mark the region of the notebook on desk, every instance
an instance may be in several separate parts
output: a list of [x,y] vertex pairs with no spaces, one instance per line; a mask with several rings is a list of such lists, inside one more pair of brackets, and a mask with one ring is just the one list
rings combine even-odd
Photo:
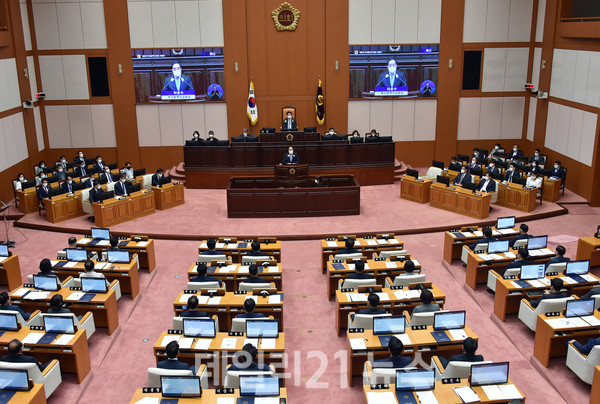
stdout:
[[416,404],[418,403],[415,396],[413,392],[401,391],[396,391],[395,394],[399,404]]
[[60,261],[53,266],[57,267],[64,267],[66,265],[68,261]]
[[120,241],[118,244],[119,247],[123,247],[128,245],[129,243],[129,241],[127,240],[123,240],[125,241]]
[[465,238],[465,236],[460,232],[452,232],[451,234],[455,236],[457,238]]
[[526,288],[531,287],[531,284],[528,282],[524,280],[514,280],[513,282],[520,286],[522,288]]
[[448,342],[452,341],[451,340],[445,331],[435,331],[431,332],[432,335],[438,343]]
[[336,263],[332,264],[332,267],[336,270],[342,270],[346,269],[344,265],[340,263]]
[[247,242],[241,242],[239,243],[238,244],[238,248],[245,248],[249,245],[248,244]]
[[81,302],[89,302],[94,298],[96,294],[94,293],[86,293],[78,300]]

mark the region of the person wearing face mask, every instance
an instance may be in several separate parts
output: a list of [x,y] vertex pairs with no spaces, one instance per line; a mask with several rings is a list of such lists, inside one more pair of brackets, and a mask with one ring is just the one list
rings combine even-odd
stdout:
[[152,186],[158,186],[165,183],[170,181],[170,177],[165,176],[164,174],[164,170],[160,167],[153,176],[152,175],[151,182]]
[[454,185],[462,187],[465,184],[471,183],[471,175],[467,173],[467,166],[462,166],[460,172],[455,178],[453,182]]
[[516,159],[517,158],[523,156],[523,152],[520,150],[519,149],[518,145],[515,144],[513,147],[513,150],[509,153],[508,158],[510,160]]
[[59,165],[55,174],[54,174],[58,179],[60,181],[64,181],[67,177],[65,170],[61,164],[60,167]]
[[102,197],[102,190],[101,185],[99,181],[94,181],[93,183],[93,187],[89,192],[89,199],[90,203],[94,203],[101,202],[103,198]]
[[73,161],[74,161],[75,164],[79,164],[82,162],[84,162],[85,164],[86,160],[84,154],[82,151],[78,151],[76,156]]
[[519,172],[516,168],[516,164],[511,163],[506,173],[505,180],[507,182],[516,182],[514,181],[521,178],[521,176]]
[[130,162],[126,162],[125,165],[125,166],[121,171],[122,174],[125,174],[127,179],[129,180],[134,178],[134,170],[132,167]]
[[490,151],[489,156],[495,156],[502,150],[502,146],[498,143],[496,144],[495,144],[494,148]]
[[368,135],[368,137],[379,137],[379,133],[375,130],[377,129],[372,129]]
[[193,85],[191,80],[189,76],[182,74],[182,68],[180,62],[174,62],[171,66],[172,74],[167,77],[164,84],[163,91],[175,91],[194,90]]
[[17,179],[14,183],[15,191],[21,191],[22,189],[22,184],[26,182],[28,182],[27,181],[23,173],[19,173],[17,177]]
[[218,142],[218,140],[214,135],[214,131],[210,130],[208,133],[208,138],[204,141],[209,143],[213,142]]
[[489,164],[486,172],[493,176],[496,175],[500,174],[501,172],[500,168],[496,166],[496,163],[493,159]]
[[294,131],[298,129],[296,119],[292,117],[292,112],[288,111],[282,125],[282,130],[294,130]]
[[543,181],[542,177],[537,174],[536,172],[533,172],[527,177],[526,182],[526,187],[531,188],[538,188],[538,195],[536,196],[540,196],[541,192],[542,183]]
[[566,173],[566,170],[561,166],[561,162],[559,161],[555,161],[553,168],[551,169],[550,178],[554,179],[558,179],[559,178],[564,181]]
[[379,80],[375,87],[392,87],[407,86],[407,81],[404,72],[397,70],[397,64],[394,59],[390,59],[387,64],[387,71],[382,72],[380,75]]
[[359,131],[358,130],[354,130],[349,138],[350,143],[363,143],[364,141],[364,140],[360,135]]
[[457,158],[458,157],[452,157],[451,162],[448,167],[448,170],[453,171],[460,171],[462,167],[461,161],[460,163]]
[[104,170],[104,171],[100,178],[100,184],[109,183],[115,182],[115,179],[109,167],[105,165]]
[[60,157],[59,161],[56,162],[56,166],[62,166],[64,170],[67,170],[69,168],[69,164],[67,161],[65,156],[64,155]]
[[541,154],[541,150],[538,148],[539,149],[535,149],[534,153],[530,158],[528,162],[530,164],[534,163],[534,162],[538,164],[544,164],[543,157]]
[[37,186],[41,185],[43,180],[47,178],[47,176],[45,172],[41,172],[36,178],[36,186]]
[[70,175],[66,177],[66,181],[63,182],[61,186],[62,190],[66,193],[68,194],[72,194],[73,193],[75,189],[75,185],[71,176]]
[[115,195],[118,196],[128,196],[128,194],[127,187],[132,185],[131,182],[127,181],[125,175],[121,174],[119,181],[115,183],[114,190]]
[[94,171],[100,173],[104,172],[106,165],[103,161],[100,155],[96,158],[96,162],[94,165]]
[[202,140],[198,131],[194,131],[192,137],[191,141],[194,142],[200,143]]
[[44,161],[40,161],[36,167],[35,168],[35,174],[38,175],[46,170],[46,165]]
[[337,132],[333,129],[335,128],[330,128],[328,134],[329,135],[337,135]]
[[90,175],[90,171],[87,167],[85,162],[81,162],[78,167],[75,168],[75,172],[78,177],[86,177]]
[[40,206],[43,207],[43,203],[42,200],[50,197],[50,187],[49,187],[47,179],[43,179],[41,185],[38,189],[38,197]]
[[469,165],[469,169],[472,173],[473,170],[477,171],[481,171],[481,165],[479,165],[479,164],[476,157],[473,157],[470,164]]
[[288,149],[288,153],[284,154],[282,161],[282,164],[288,164],[286,165],[293,164],[297,164],[301,163],[297,155],[294,151],[292,146],[291,145]]
[[490,173],[488,172],[482,178],[477,187],[477,190],[483,192],[494,192],[496,189],[496,183],[491,177]]

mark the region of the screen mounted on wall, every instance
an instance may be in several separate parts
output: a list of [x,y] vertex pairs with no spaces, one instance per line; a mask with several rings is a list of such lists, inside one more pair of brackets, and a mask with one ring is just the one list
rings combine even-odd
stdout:
[[133,67],[136,99],[136,103],[161,102],[187,102],[210,101],[220,101],[225,100],[223,48],[186,48],[182,49],[132,49]]
[[417,97],[433,97],[437,96],[439,53],[439,45],[378,45],[350,46],[349,67],[350,71],[349,98]]

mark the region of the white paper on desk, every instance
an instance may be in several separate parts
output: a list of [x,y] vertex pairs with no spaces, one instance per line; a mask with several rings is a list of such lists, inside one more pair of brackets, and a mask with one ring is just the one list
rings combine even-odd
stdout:
[[279,398],[277,397],[255,397],[254,400],[254,404],[279,404]]
[[495,236],[501,235],[501,234],[500,232],[496,230],[492,230],[492,235]]
[[350,343],[352,350],[356,350],[354,351],[361,350],[366,350],[366,346],[365,342],[363,338],[350,338]]
[[547,278],[539,278],[541,279],[537,279],[546,286],[549,286],[551,284],[551,280]]
[[149,243],[149,241],[140,241],[135,245],[138,247],[146,247]]
[[455,392],[461,399],[464,403],[478,402],[481,401],[479,397],[475,391],[469,386],[463,386],[461,387],[454,387],[453,389]]
[[10,257],[0,257],[0,263],[4,262],[5,260],[9,258]]
[[355,241],[355,245],[354,243],[355,246],[359,246],[361,245],[361,241],[357,239]]
[[544,248],[540,250],[544,255],[553,255],[554,253],[553,251],[547,248]]
[[399,244],[399,241],[397,239],[393,238],[394,239],[389,239],[388,242],[389,244],[394,245]]
[[482,237],[483,236],[483,232],[481,231],[474,231],[473,234],[478,237]]
[[79,263],[76,261],[71,261],[67,262],[64,266],[64,268],[73,268]]
[[373,246],[377,245],[377,242],[375,240],[371,239],[369,239],[365,240],[365,241],[368,246]]
[[532,256],[541,256],[545,254],[540,250],[529,250],[529,255]]
[[262,337],[260,346],[261,345],[260,349],[267,350],[271,350],[276,348],[276,343],[277,339],[275,338],[263,338]]
[[48,291],[31,291],[31,292],[27,294],[24,298],[26,300],[41,300],[45,299],[49,296],[50,292]]
[[517,288],[521,288],[521,287],[518,283],[514,281],[510,281],[510,283],[513,287]]
[[221,348],[224,349],[235,349],[237,344],[237,339],[235,338],[223,338],[221,345]]
[[233,249],[237,248],[237,243],[230,243],[228,244],[227,244],[226,248],[229,249]]
[[411,260],[417,268],[418,266],[419,268],[420,264],[416,259],[411,259]]
[[580,276],[586,280],[586,281],[591,282],[596,282],[599,280],[596,277],[590,274],[584,274]]
[[388,241],[384,239],[377,239],[377,243],[380,245],[384,245],[388,244]]
[[219,243],[216,243],[216,248],[217,248],[221,249],[225,247],[225,243],[221,243],[223,242]]
[[207,246],[206,242],[205,242],[201,243],[201,244],[199,248],[203,249],[207,248]]
[[229,264],[228,266],[224,266],[218,269],[218,272],[221,273],[229,273],[237,268],[235,267],[237,266],[233,265],[232,264],[233,268],[230,268]]
[[258,350],[259,346],[259,339],[257,338],[245,338],[243,343],[244,347],[246,344],[250,344],[257,348]]
[[504,400],[504,396],[498,385],[484,385],[486,386],[482,386],[482,388],[484,392],[490,401],[500,400]]
[[219,305],[221,301],[221,296],[217,296],[209,298],[207,304],[210,305]]
[[278,273],[279,271],[279,267],[277,266],[270,266],[267,268],[267,272],[270,273]]
[[545,288],[546,285],[544,283],[537,279],[532,279],[534,280],[528,280],[527,282],[531,284],[533,287],[538,288]]
[[336,241],[327,241],[327,243],[326,243],[328,247],[337,247],[337,245],[338,245]]
[[466,332],[462,329],[452,329],[454,330],[449,330],[449,332],[453,340],[457,341],[461,341],[467,338],[467,336]]
[[389,296],[387,292],[377,292],[376,294],[380,297],[380,301],[388,301],[390,300]]
[[199,301],[199,304],[207,304],[209,299],[209,297],[207,296],[197,296]]
[[73,292],[64,300],[69,301],[77,301],[86,293],[82,292]]
[[51,260],[51,262],[50,260],[51,264],[53,267],[57,265],[60,261],[56,260]]
[[463,234],[465,238],[471,238],[476,236],[473,233],[469,232],[462,232],[462,234]]
[[367,400],[367,404],[397,404],[398,402],[394,393],[392,392],[366,392]]
[[194,349],[198,350],[202,350],[205,351],[209,350],[211,344],[213,340],[209,338],[200,338],[196,343]]
[[563,280],[564,283],[570,284],[574,284],[578,283],[578,282],[570,277],[563,277],[565,276],[559,278],[562,280]]
[[[216,404],[236,404],[236,398],[234,397],[219,397],[216,402]],[[156,403],[158,404],[158,402]]]
[[168,343],[172,341],[176,341],[178,342],[181,337],[178,335],[167,335],[165,336],[164,336],[161,342],[161,347],[165,347]]
[[495,260],[501,260],[505,258],[504,256],[497,254],[493,253],[495,254],[488,254],[488,256],[493,258]]
[[349,293],[345,295],[347,295],[347,299],[352,302],[363,302],[368,300],[367,295],[363,294],[355,293]]
[[54,341],[53,340],[52,344],[57,345],[66,345],[71,342],[71,341],[74,337],[75,334],[62,334],[61,336]]
[[103,240],[99,241],[96,245],[104,246],[108,246],[110,243],[110,241],[108,240]]
[[386,268],[393,268],[391,269],[397,268],[397,266],[396,262],[394,262],[386,261]]
[[580,318],[592,326],[596,326],[600,325],[600,319],[592,315],[588,315],[590,316],[584,316]]
[[514,384],[503,384],[505,385],[500,385],[498,386],[502,393],[504,399],[508,399],[512,400],[517,399],[522,399],[523,397],[518,390]]
[[485,261],[491,261],[494,259],[486,254],[480,253],[482,254],[477,254],[477,256]]
[[42,331],[41,333],[31,332],[24,338],[23,338],[22,342],[25,344],[36,344],[44,335],[44,333]]
[[12,293],[11,296],[17,297],[21,297],[22,296],[29,291],[31,290],[27,288],[19,288],[19,289]]
[[249,273],[249,266],[241,265],[238,268],[238,273]]
[[270,295],[268,298],[268,303],[271,304],[277,304],[281,303],[281,296],[279,295]]
[[438,404],[438,402],[433,391],[421,391],[416,393],[420,403],[423,404]]
[[159,404],[161,399],[157,397],[145,397],[140,400],[139,400],[134,404]]
[[183,337],[179,339],[178,343],[180,348],[183,349],[189,349],[191,348],[194,341],[194,338]]
[[504,255],[506,258],[515,259],[516,257],[515,253],[511,252],[505,252]]
[[106,264],[102,263],[97,263],[94,265],[94,269],[99,270],[104,269],[104,265]]
[[93,240],[89,238],[84,238],[80,239],[77,243],[78,244],[87,244]]
[[408,335],[408,334],[403,333],[405,334],[395,334],[396,337],[402,342],[404,346],[410,345],[413,343]]
[[513,229],[502,229],[498,230],[499,233],[505,235],[514,234],[518,233],[518,231]]
[[569,318],[554,318],[546,319],[546,321],[551,327],[555,329],[570,328],[584,327],[588,327],[588,323],[578,317],[571,317]]
[[187,303],[188,299],[192,296],[194,295],[190,294],[182,294],[179,300],[179,303]]

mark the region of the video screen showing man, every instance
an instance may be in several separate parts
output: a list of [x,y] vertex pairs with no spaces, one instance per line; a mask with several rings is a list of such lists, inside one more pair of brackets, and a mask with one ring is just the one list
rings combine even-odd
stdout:
[[292,112],[288,111],[286,115],[286,117],[283,122],[282,129],[285,130],[297,130],[297,124],[296,119],[292,117]]
[[405,76],[404,72],[397,70],[397,65],[396,60],[392,59],[388,61],[387,67],[387,71],[382,72],[380,75],[379,81],[376,87],[394,87],[407,86],[406,76]]
[[171,66],[172,74],[167,77],[162,90],[161,93],[167,91],[167,92],[178,91],[194,90],[192,82],[189,76],[182,73],[182,68],[179,62],[174,62]]

